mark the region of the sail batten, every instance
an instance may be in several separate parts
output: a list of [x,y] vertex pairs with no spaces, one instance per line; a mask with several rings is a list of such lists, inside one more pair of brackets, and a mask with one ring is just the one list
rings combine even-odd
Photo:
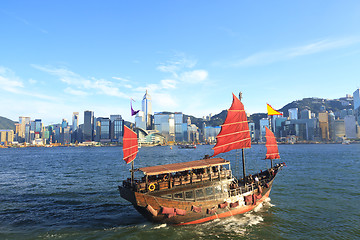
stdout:
[[130,163],[135,159],[138,152],[138,147],[137,134],[131,130],[131,129],[124,125],[123,149],[123,159],[126,163]]
[[237,149],[251,148],[251,141],[247,118],[245,110],[243,105],[239,99],[233,94],[233,101],[231,106],[228,110],[227,116],[225,120],[223,125],[221,125],[221,130],[217,137],[217,144],[213,147],[214,153],[213,157],[218,154],[227,152],[232,150]]
[[273,133],[269,128],[265,127],[266,129],[266,143],[265,145],[267,149],[267,151],[265,159],[280,159],[280,156],[278,150],[278,146],[276,140],[276,139]]

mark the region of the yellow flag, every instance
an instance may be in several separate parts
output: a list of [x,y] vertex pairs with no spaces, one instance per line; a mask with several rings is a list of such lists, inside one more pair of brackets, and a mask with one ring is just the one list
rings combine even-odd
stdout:
[[283,115],[281,113],[277,111],[268,104],[267,105],[267,111],[269,116],[272,115]]

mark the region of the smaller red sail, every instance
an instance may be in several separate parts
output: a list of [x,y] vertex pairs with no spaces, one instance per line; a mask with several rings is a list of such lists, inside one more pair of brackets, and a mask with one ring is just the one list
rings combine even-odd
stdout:
[[279,159],[280,157],[278,150],[278,146],[276,140],[276,139],[273,133],[270,129],[265,126],[266,130],[266,143],[265,145],[267,149],[267,151],[265,159]]
[[127,164],[132,162],[135,159],[138,152],[138,147],[137,134],[131,130],[131,129],[126,126],[124,126],[123,146],[123,159]]

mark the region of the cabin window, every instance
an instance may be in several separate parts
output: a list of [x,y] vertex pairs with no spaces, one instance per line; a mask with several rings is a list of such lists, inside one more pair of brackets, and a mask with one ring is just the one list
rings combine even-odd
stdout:
[[196,193],[196,199],[204,198],[204,194],[203,189],[197,189],[195,195]]
[[221,186],[222,185],[218,185],[214,187],[215,193],[216,194],[221,194],[222,193]]
[[228,185],[223,185],[223,190],[226,194],[228,191]]
[[207,197],[205,197],[209,200],[211,200],[215,198],[214,195],[213,187],[207,187],[206,189],[205,187],[205,192]]
[[194,198],[194,196],[193,191],[188,191],[186,192],[185,193],[185,199],[193,200]]
[[214,194],[213,189],[213,187],[209,187],[205,188],[205,190],[206,196],[210,196]]
[[172,198],[172,194],[165,194],[167,195],[162,195],[163,198],[167,198],[171,199]]
[[178,192],[180,193],[175,193],[174,195],[174,199],[183,199],[183,192]]

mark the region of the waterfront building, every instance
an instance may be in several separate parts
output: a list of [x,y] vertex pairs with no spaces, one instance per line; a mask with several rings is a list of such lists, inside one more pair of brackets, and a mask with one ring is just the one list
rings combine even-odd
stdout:
[[251,122],[249,122],[249,128],[251,140],[253,143],[255,140],[255,135],[256,137],[255,128],[255,123]]
[[164,136],[167,142],[174,142],[175,140],[175,123],[174,114],[170,113],[155,113],[154,116],[154,127],[160,134]]
[[73,112],[72,119],[72,131],[76,131],[78,129],[79,125],[79,112]]
[[94,133],[94,115],[93,111],[85,111],[84,114],[84,123],[83,136],[83,140],[86,141],[93,141]]
[[13,143],[14,139],[14,131],[12,130],[0,130],[0,144],[5,145]]
[[334,126],[334,132],[336,139],[335,137],[335,141],[342,141],[345,137],[346,136],[345,125],[344,119],[337,119],[336,121],[335,119]]
[[62,128],[65,128],[69,126],[68,121],[66,119],[62,119]]
[[182,127],[183,121],[183,113],[181,112],[175,112],[174,115],[175,133],[175,140],[176,142],[180,142],[184,141],[184,136]]
[[141,128],[145,130],[146,130],[145,114],[143,111],[140,111],[136,114],[135,119],[135,125],[137,128]]
[[261,142],[265,142],[266,140],[265,138],[266,132],[265,126],[266,127],[270,128],[269,127],[269,122],[268,118],[263,118],[261,119],[260,120],[260,135],[259,139]]
[[205,136],[206,142],[211,143],[216,143],[216,137],[219,133],[221,129],[221,127],[220,126],[212,127],[209,126],[205,127]]
[[298,108],[290,108],[292,109],[288,109],[289,117],[289,119],[294,119],[294,120],[298,119]]
[[356,119],[358,123],[359,126],[360,124],[360,88],[359,88],[353,93],[354,109],[354,114]]
[[322,140],[325,141],[329,141],[329,119],[328,112],[324,111],[326,112],[320,112],[318,116],[320,131],[321,131],[321,135],[320,135]]
[[357,138],[357,125],[355,120],[355,116],[351,116],[347,115],[349,116],[345,116],[344,120],[345,128],[345,134],[346,138],[350,139],[354,139]]
[[305,109],[301,111],[300,114],[300,119],[309,119],[313,118],[311,116],[311,111],[309,109]]
[[284,124],[283,123],[288,120],[286,117],[279,117],[275,119],[275,135],[278,139],[279,138],[287,136],[282,134],[284,134],[283,132],[283,128]]
[[198,128],[195,124],[189,124],[191,125],[187,125],[187,131],[188,137],[187,141],[190,142],[199,142],[199,137],[200,137],[199,133]]
[[331,111],[330,111],[328,116],[329,124],[329,136],[330,140],[335,141],[336,138],[335,133],[335,124],[334,126],[335,122],[335,114]]
[[109,142],[111,141],[110,136],[110,119],[108,118],[98,117],[96,123],[96,136],[95,141],[100,142]]
[[152,107],[151,96],[149,95],[147,89],[146,92],[143,98],[142,103],[142,110],[144,113],[145,122],[146,130],[148,129],[152,129]]
[[111,126],[110,129],[110,135],[111,141],[116,142],[121,142],[122,140],[124,124],[124,120],[123,120],[121,115],[110,115]]
[[19,132],[17,132],[18,137],[18,141],[21,142],[23,142],[25,139],[25,128],[26,124],[30,124],[30,117],[26,117],[20,116],[19,119],[20,128],[19,126]]
[[71,141],[70,126],[65,126],[67,127],[61,128],[63,127],[59,128],[61,132],[60,133],[60,140],[59,142],[63,145],[69,144]]
[[317,119],[312,118],[314,119],[295,119],[291,120],[281,121],[281,126],[279,129],[279,134],[281,138],[286,138],[290,136],[294,136],[297,141],[313,141],[315,140],[317,125]]

